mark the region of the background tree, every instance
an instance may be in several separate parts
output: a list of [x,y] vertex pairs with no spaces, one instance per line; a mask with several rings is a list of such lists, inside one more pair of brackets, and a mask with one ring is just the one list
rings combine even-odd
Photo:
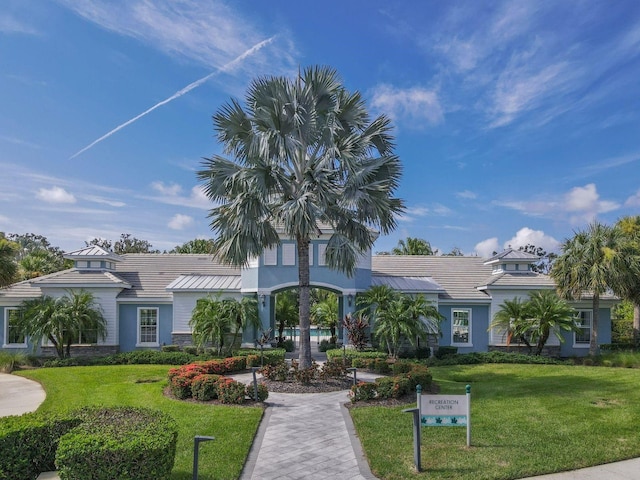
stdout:
[[422,295],[411,295],[403,294],[385,285],[372,287],[358,296],[357,304],[365,307],[360,313],[368,309],[373,326],[373,335],[387,346],[388,353],[393,358],[397,358],[401,346],[404,341],[408,341],[412,346],[416,346],[418,339],[426,340],[429,335],[436,335],[440,333],[440,323],[444,318],[432,304]]
[[181,245],[175,247],[168,253],[189,254],[212,254],[214,244],[212,239],[194,239],[186,242]]
[[0,234],[0,287],[8,285],[14,282],[16,278],[18,269],[18,265],[16,261],[16,257],[19,248],[18,244],[7,239],[1,231]]
[[396,255],[435,255],[439,252],[432,249],[431,244],[426,240],[419,238],[407,237],[406,241],[402,239],[398,241],[398,245],[392,249],[391,254]]
[[612,287],[616,294],[633,304],[633,339],[636,345],[640,344],[640,216],[629,216],[621,218],[613,227],[617,233],[616,238],[618,243],[616,261],[614,269],[615,277]]
[[278,334],[277,341],[280,346],[285,339],[284,336],[284,328],[297,326],[299,317],[298,314],[299,311],[297,290],[293,289],[289,289],[276,294],[275,319],[278,326]]
[[98,246],[108,251],[111,251],[119,255],[131,253],[160,253],[160,250],[154,249],[150,241],[139,239],[128,233],[122,233],[119,239],[114,242],[110,240],[99,238],[95,238],[85,243],[87,246],[94,245]]
[[312,303],[311,308],[311,320],[319,327],[330,329],[331,341],[334,344],[337,340],[336,329],[340,321],[339,307],[337,295],[326,290],[319,289],[315,289],[317,297]]
[[19,318],[19,326],[30,339],[35,347],[41,343],[43,339],[47,339],[54,347],[59,358],[63,359],[70,356],[70,346],[84,334],[89,335],[95,344],[99,336],[104,339],[107,333],[106,322],[100,307],[91,293],[82,290],[77,292],[72,290],[62,297],[56,298],[45,295],[37,298],[24,301],[21,306],[21,314]]
[[460,248],[456,246],[454,246],[452,250],[448,253],[443,254],[443,256],[464,256],[464,254]]
[[516,326],[516,330],[517,334],[522,335],[527,334],[531,340],[536,343],[535,354],[540,355],[552,332],[560,342],[565,342],[560,331],[571,331],[575,332],[580,331],[576,325],[576,311],[563,300],[554,292],[550,290],[536,291],[531,296],[525,307],[526,317],[525,321]]
[[311,368],[309,243],[321,232],[321,225],[329,225],[332,232],[326,251],[326,265],[352,275],[355,271],[358,257],[372,247],[376,236],[372,227],[387,235],[396,225],[395,215],[403,211],[402,201],[393,196],[401,177],[401,164],[395,153],[389,118],[383,115],[371,120],[359,92],[350,93],[343,86],[335,70],[324,67],[309,67],[296,78],[266,77],[254,80],[249,87],[244,108],[235,98],[222,107],[213,117],[218,139],[229,158],[217,155],[206,160],[198,176],[209,199],[217,205],[210,213],[216,255],[225,262],[236,265],[246,265],[249,258],[259,256],[265,248],[276,246],[280,242],[279,232],[296,241],[298,264],[300,343],[299,369]]
[[19,280],[25,280],[67,269],[73,267],[73,261],[64,259],[64,252],[58,247],[52,246],[46,237],[35,233],[15,234],[12,233],[7,236],[19,246],[16,256],[16,260],[19,266],[18,274]]
[[635,344],[634,327],[634,304],[628,301],[623,301],[614,306],[612,316],[612,343],[617,344]]
[[225,310],[225,306],[218,296],[214,297],[209,296],[198,299],[195,307],[192,312],[192,316],[189,323],[192,330],[192,335],[194,342],[198,347],[203,348],[210,342],[216,349],[219,356],[221,355],[224,344],[224,335],[229,332],[232,325],[231,318]]
[[598,351],[598,336],[600,296],[609,289],[614,277],[614,264],[616,248],[616,231],[610,227],[595,221],[584,230],[576,232],[572,238],[564,241],[561,248],[562,253],[555,261],[551,271],[551,275],[555,281],[561,296],[570,300],[583,298],[589,294],[592,298],[592,330],[590,338],[589,355],[596,355]]
[[231,324],[233,325],[233,338],[230,347],[230,352],[234,348],[240,332],[251,327],[257,332],[261,325],[259,319],[258,302],[256,294],[251,296],[244,296],[240,301],[230,298],[223,300],[223,308],[225,315],[229,316]]
[[541,247],[538,247],[532,244],[527,244],[526,246],[522,246],[517,249],[520,251],[522,251],[536,255],[541,258],[539,261],[531,265],[532,271],[544,274],[549,274],[554,261],[558,256],[557,254],[552,252],[548,252]]

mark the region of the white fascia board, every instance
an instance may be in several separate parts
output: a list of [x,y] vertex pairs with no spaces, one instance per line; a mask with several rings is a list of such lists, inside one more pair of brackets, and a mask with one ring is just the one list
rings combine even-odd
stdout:
[[120,299],[116,298],[116,303],[138,303],[143,304],[147,303],[162,304],[167,304],[172,305],[174,300],[163,297],[159,298],[147,297],[142,298],[128,298]]
[[485,305],[491,305],[491,298],[489,297],[486,299],[438,299],[439,305],[460,305],[464,304]]

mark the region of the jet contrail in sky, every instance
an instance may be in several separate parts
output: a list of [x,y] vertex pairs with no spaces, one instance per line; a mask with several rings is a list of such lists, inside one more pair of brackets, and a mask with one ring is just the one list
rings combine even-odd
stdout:
[[198,80],[197,80],[180,90],[170,97],[156,104],[140,114],[113,129],[76,153],[68,159],[72,159],[82,154],[97,144],[111,136],[120,130],[135,122],[158,108],[182,96],[201,85],[219,73],[227,70],[239,63],[265,46],[273,41],[276,36],[273,36],[256,44],[237,57],[233,60],[219,68],[213,72]]

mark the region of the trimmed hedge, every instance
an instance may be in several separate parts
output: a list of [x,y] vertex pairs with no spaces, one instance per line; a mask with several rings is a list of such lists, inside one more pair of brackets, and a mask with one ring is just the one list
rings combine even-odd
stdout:
[[344,349],[337,349],[327,350],[327,359],[333,361],[341,361],[345,359],[348,366],[352,366],[353,359],[374,359],[378,358],[386,361],[388,354],[383,352],[373,351],[363,351],[365,352],[358,351],[352,348],[348,348]]
[[286,350],[283,348],[270,348],[262,350],[259,349],[242,349],[234,352],[234,356],[250,357],[251,363],[247,358],[247,368],[254,366],[260,366],[261,358],[264,358],[264,365],[275,365],[284,361]]
[[351,388],[350,395],[352,402],[380,399],[398,398],[415,391],[418,384],[426,388],[432,383],[432,376],[426,366],[417,363],[404,361],[399,361],[394,364],[394,371],[399,373],[392,377],[384,377],[378,378],[372,383],[360,382]]
[[178,433],[174,420],[164,413],[156,410],[128,407],[116,408],[91,408],[79,412],[82,423],[61,438],[57,449],[55,463],[62,480],[89,478],[93,480],[143,480],[169,478],[174,463]]
[[108,480],[117,479],[142,480],[167,478],[173,467],[177,437],[177,427],[174,421],[164,413],[148,409],[124,408],[93,408],[52,416],[36,413],[0,418],[0,480],[35,480],[40,473],[58,469],[62,480],[89,478],[96,480]]
[[111,365],[144,364],[173,365],[180,365],[192,362],[199,357],[185,352],[162,351],[152,350],[139,350],[100,357],[74,357],[63,359],[54,359],[48,360],[43,363],[44,367],[92,366]]
[[522,354],[497,351],[491,352],[482,352],[452,355],[441,358],[434,357],[427,360],[426,365],[431,366],[468,365],[473,364],[496,363],[527,364],[547,364],[558,365],[567,364],[566,361],[545,356],[527,355]]
[[35,480],[41,472],[55,470],[54,460],[59,441],[62,436],[82,422],[78,417],[70,414],[51,417],[38,413],[30,413],[20,416],[13,416],[0,418],[0,479],[7,480]]

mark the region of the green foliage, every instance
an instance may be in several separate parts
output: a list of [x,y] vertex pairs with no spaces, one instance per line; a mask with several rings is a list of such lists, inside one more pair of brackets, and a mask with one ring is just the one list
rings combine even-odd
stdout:
[[186,364],[193,361],[198,357],[185,352],[166,352],[154,350],[139,350],[135,351],[127,352],[112,355],[95,357],[75,357],[62,359],[48,360],[43,362],[43,367],[93,366],[108,365],[147,364],[170,365],[177,365]]
[[279,348],[283,348],[286,352],[291,352],[295,351],[295,345],[292,339],[287,339],[285,340],[277,343]]
[[[259,359],[263,357],[265,365],[269,364],[274,365],[284,361],[285,357],[286,350],[282,348],[268,348],[263,350],[259,349],[246,349],[236,350],[234,353],[235,356],[251,356],[252,358],[257,355]],[[260,363],[254,364],[249,365],[247,360],[247,367],[254,366],[260,366]]]
[[457,347],[447,346],[439,346],[436,350],[434,354],[435,359],[440,359],[451,356],[457,354],[458,349]]
[[346,367],[339,361],[329,361],[329,360],[323,364],[320,369],[320,377],[324,379],[335,378],[344,378],[347,373]]
[[[628,301],[624,301],[614,306],[612,313],[612,329],[611,333],[612,337],[612,343],[630,344],[634,344],[634,330],[633,325],[634,307],[632,302]],[[603,349],[603,344],[599,347]]]
[[426,360],[426,365],[431,366],[463,365],[478,364],[503,363],[520,364],[538,364],[561,365],[566,364],[566,361],[543,356],[531,355],[526,355],[515,353],[496,351],[490,352],[479,352],[464,354],[451,353],[446,355],[439,356],[437,355],[432,358]]
[[48,415],[37,413],[0,418],[0,479],[7,480],[34,480],[41,472],[55,470],[55,455],[60,437],[65,434],[81,422],[76,416],[68,414]]
[[403,294],[385,285],[372,287],[358,297],[357,304],[364,307],[370,312],[373,323],[373,334],[377,340],[386,345],[389,356],[393,358],[398,358],[401,344],[406,340],[415,347],[418,339],[426,340],[429,335],[440,335],[440,323],[444,318],[432,304],[422,295],[412,295]]
[[181,351],[181,349],[179,345],[164,345],[161,347],[161,351],[164,352],[177,352]]
[[17,277],[18,265],[15,258],[20,248],[18,244],[7,239],[1,231],[0,234],[0,288],[9,285],[15,281]]
[[[258,399],[259,402],[263,402],[267,400],[269,392],[267,386],[263,383],[259,382],[257,383]],[[255,392],[253,383],[246,385],[245,393],[246,397],[248,397],[253,400],[255,400]]]
[[274,365],[268,364],[261,368],[259,372],[266,378],[273,381],[283,381],[287,380],[289,372],[289,366],[283,361],[278,363]]
[[127,407],[116,408],[95,408],[87,409],[79,413],[82,423],[61,438],[56,454],[56,465],[62,479],[87,478],[98,480],[111,480],[115,479],[132,480],[167,479],[173,467],[178,433],[175,421],[165,414],[155,410]]
[[245,385],[230,378],[222,377],[218,382],[218,397],[221,402],[227,404],[242,404],[245,400]]
[[392,249],[391,254],[396,255],[433,255],[437,254],[438,250],[433,250],[430,243],[424,239],[407,237],[406,241],[402,239],[398,241],[398,245]]
[[428,388],[432,381],[431,373],[427,367],[413,362],[397,362],[402,366],[397,368],[398,372],[392,377],[381,377],[376,379],[374,383],[367,384],[361,383],[351,388],[350,396],[352,402],[377,399],[379,400],[393,398],[398,398],[416,391],[416,385],[420,385],[424,388]]
[[34,299],[26,300],[21,304],[21,314],[18,318],[18,325],[31,340],[35,348],[44,339],[49,340],[55,348],[57,354],[60,359],[69,358],[71,345],[81,340],[85,343],[97,343],[98,338],[106,338],[107,333],[106,322],[100,306],[92,293],[84,290],[75,291],[71,290],[61,297],[55,298],[45,295]]
[[23,365],[27,363],[27,356],[22,352],[0,351],[0,372],[7,373],[11,373],[17,366]]
[[329,350],[335,349],[339,349],[341,348],[337,343],[328,341],[329,340],[323,339],[320,343],[318,347],[319,352],[326,352]]
[[345,349],[339,349],[329,350],[326,352],[328,361],[344,361],[347,366],[352,366],[353,359],[374,359],[378,358],[385,361],[388,357],[386,353],[374,351],[361,351],[351,348],[347,348]]
[[213,239],[194,239],[186,242],[179,246],[174,247],[169,253],[186,254],[213,254]]
[[391,367],[385,354],[384,358],[379,357],[375,358],[370,358],[356,357],[351,360],[351,366],[357,368],[365,369],[366,370],[385,375],[391,372]]
[[214,374],[199,374],[192,379],[191,384],[191,397],[200,401],[208,401],[216,399],[218,396],[218,384],[220,379],[225,377]]

